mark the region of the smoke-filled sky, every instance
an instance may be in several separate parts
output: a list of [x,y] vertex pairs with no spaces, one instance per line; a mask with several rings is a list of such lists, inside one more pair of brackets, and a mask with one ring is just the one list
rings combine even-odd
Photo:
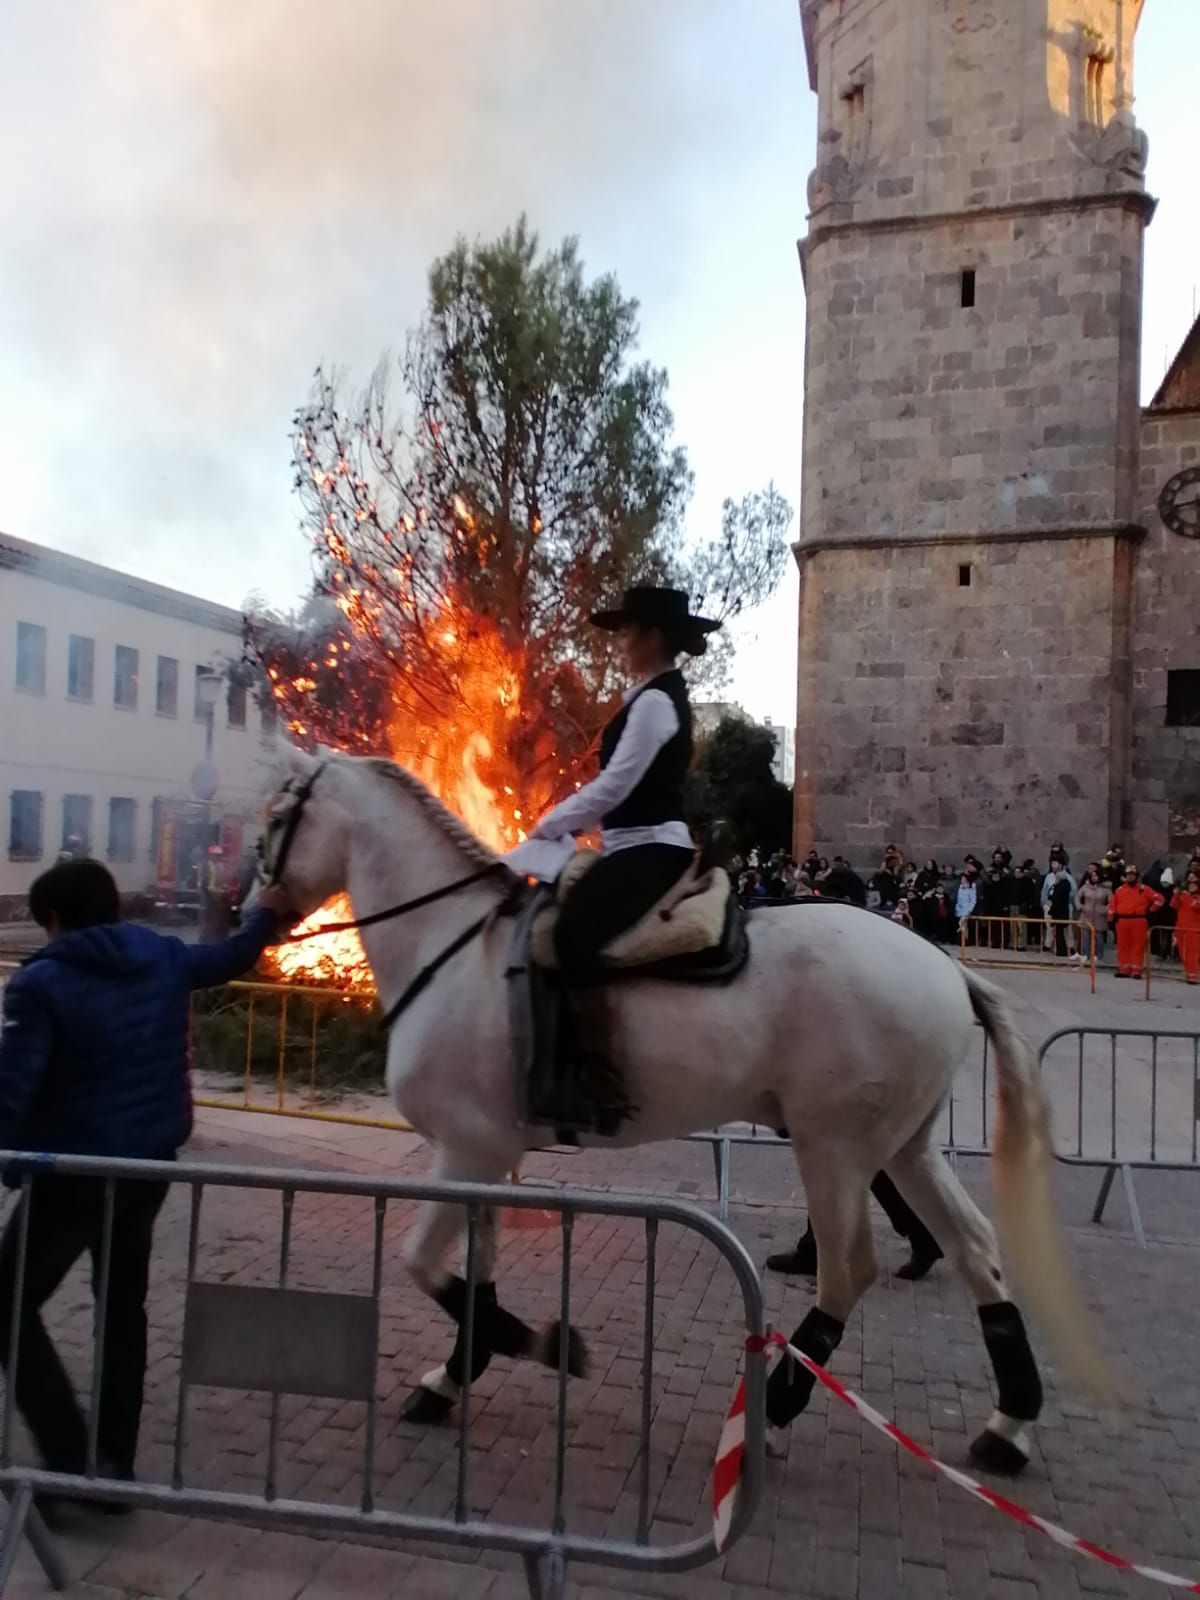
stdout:
[[[307,584],[307,553],[290,493],[289,422],[319,360],[337,362],[359,380],[421,315],[427,266],[459,233],[493,235],[524,210],[549,242],[575,232],[592,271],[613,270],[642,304],[642,353],[668,368],[678,431],[697,476],[689,526],[699,535],[715,526],[722,499],[774,481],[798,506],[804,303],[796,253],[816,135],[796,0],[356,0],[102,0],[11,0],[5,10],[6,84],[0,108],[0,416],[0,528],[238,606],[252,590],[289,605]],[[1151,390],[1191,322],[1200,251],[1193,171],[1193,63],[1200,40],[1200,4],[1150,0],[1138,39],[1138,116],[1151,137],[1150,187],[1163,201],[1148,240],[1146,383]],[[753,713],[793,720],[795,576],[745,633],[733,690]]]

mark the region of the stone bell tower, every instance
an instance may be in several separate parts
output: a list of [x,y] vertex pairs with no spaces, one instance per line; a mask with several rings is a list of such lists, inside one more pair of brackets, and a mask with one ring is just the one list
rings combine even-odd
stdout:
[[801,257],[808,300],[801,526],[796,844],[866,860],[894,837],[912,854],[982,852],[1001,839],[1043,855],[1051,838],[1094,855],[1128,822],[1131,579],[1138,537],[1138,383],[1143,234],[1154,208],[1144,192],[1146,142],[1132,117],[1133,45],[1143,0],[800,0],[811,82],[819,97],[818,149]]

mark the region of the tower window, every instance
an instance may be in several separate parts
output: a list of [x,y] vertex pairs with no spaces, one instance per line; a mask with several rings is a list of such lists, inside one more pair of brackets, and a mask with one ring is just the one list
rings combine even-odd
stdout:
[[958,583],[959,587],[970,587],[972,582],[972,567],[970,563],[961,563],[958,567]]
[[1200,727],[1200,670],[1192,669],[1167,671],[1167,690],[1166,725],[1176,727]]
[[973,308],[976,304],[976,270],[968,267],[961,272],[961,305],[965,308]]

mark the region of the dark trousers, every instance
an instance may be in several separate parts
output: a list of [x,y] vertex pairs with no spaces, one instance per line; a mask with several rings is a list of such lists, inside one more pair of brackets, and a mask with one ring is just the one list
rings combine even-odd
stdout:
[[880,1170],[871,1183],[871,1193],[884,1211],[896,1233],[908,1240],[916,1254],[941,1254],[940,1248],[933,1236],[909,1206],[887,1174]]
[[694,859],[693,851],[681,847],[651,844],[624,849],[601,857],[570,891],[558,917],[554,937],[559,966],[566,980],[586,980],[597,976],[602,965],[598,955],[612,940],[639,921],[683,876]]
[[[943,1253],[934,1236],[907,1203],[885,1172],[879,1171],[870,1184],[871,1193],[887,1216],[895,1232],[908,1241],[914,1253],[919,1256],[940,1257]],[[797,1249],[802,1247],[805,1239],[813,1237],[811,1217]]]
[[[87,1426],[69,1379],[38,1313],[85,1250],[91,1255],[93,1294],[99,1299],[105,1185],[101,1179],[45,1176],[33,1180],[17,1355],[16,1400],[48,1470],[79,1473],[86,1468]],[[115,1192],[98,1429],[98,1454],[108,1472],[125,1477],[133,1474],[143,1397],[147,1350],[146,1300],[153,1227],[169,1188],[165,1183],[119,1182]],[[20,1207],[11,1214],[0,1243],[0,1365],[9,1371],[13,1305],[19,1249]]]

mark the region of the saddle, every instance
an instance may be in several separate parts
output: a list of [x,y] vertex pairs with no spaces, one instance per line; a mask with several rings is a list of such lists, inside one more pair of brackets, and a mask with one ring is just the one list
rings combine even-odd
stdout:
[[[736,901],[728,875],[720,868],[701,869],[699,856],[684,876],[649,912],[618,936],[601,952],[610,981],[623,974],[651,972],[685,981],[726,981],[725,966],[738,958],[735,911]],[[530,954],[534,965],[547,970],[558,970],[553,937],[560,905],[599,859],[597,851],[578,851],[563,871],[548,902],[542,902],[530,928]]]
[[598,981],[569,989],[558,976],[552,936],[560,905],[574,884],[599,859],[594,852],[578,852],[554,887],[532,889],[517,915],[507,973],[511,1031],[518,1104],[523,1125],[553,1127],[558,1143],[577,1143],[581,1132],[610,1137],[638,1110],[628,1099],[615,1048],[609,999],[613,983],[641,980],[727,984],[739,975],[750,959],[746,920],[728,876],[710,852],[701,854],[683,878],[641,919],[611,942],[602,954],[606,968]]

